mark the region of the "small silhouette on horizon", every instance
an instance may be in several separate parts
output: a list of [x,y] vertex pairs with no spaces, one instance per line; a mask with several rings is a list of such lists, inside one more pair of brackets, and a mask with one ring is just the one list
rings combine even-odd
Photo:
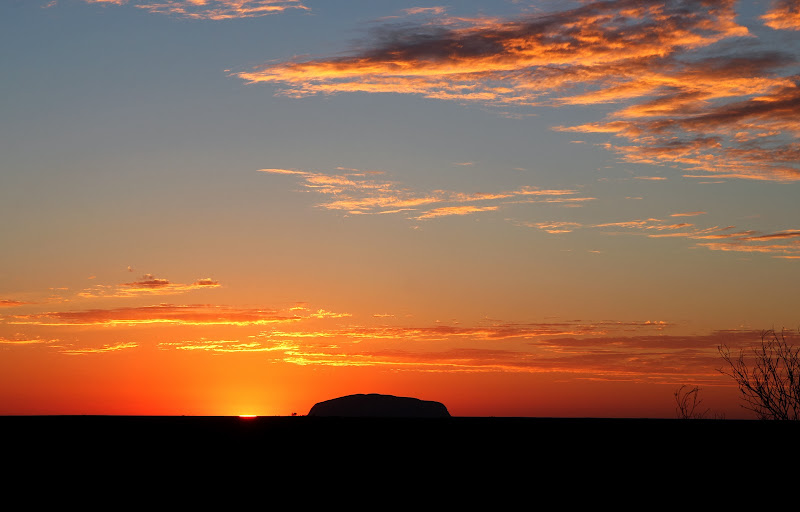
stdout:
[[443,418],[451,416],[446,408],[442,403],[434,401],[428,401],[410,397],[401,397],[373,393],[371,394],[357,394],[340,397],[317,403],[311,409],[307,416],[344,417],[360,417],[413,418]]

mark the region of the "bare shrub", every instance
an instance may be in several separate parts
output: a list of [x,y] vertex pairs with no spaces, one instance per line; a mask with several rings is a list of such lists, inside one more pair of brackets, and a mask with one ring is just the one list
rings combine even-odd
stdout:
[[749,351],[741,350],[737,357],[733,356],[730,349],[725,345],[718,346],[719,353],[728,366],[717,370],[733,378],[739,388],[744,408],[754,412],[761,419],[786,420],[800,420],[800,347],[793,347],[783,330],[779,334],[772,330],[762,332],[760,344]]
[[700,388],[696,386],[690,389],[688,385],[682,385],[673,393],[676,403],[676,413],[679,419],[703,419],[709,414],[709,409],[701,410],[700,407],[702,401],[699,397]]

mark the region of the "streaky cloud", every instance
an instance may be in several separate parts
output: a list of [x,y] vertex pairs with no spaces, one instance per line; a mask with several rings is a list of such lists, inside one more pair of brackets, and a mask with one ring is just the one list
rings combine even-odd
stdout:
[[121,298],[151,295],[168,295],[184,293],[192,291],[217,288],[221,286],[219,282],[210,278],[202,278],[187,284],[170,282],[167,278],[156,278],[153,274],[145,274],[139,280],[112,286],[100,284],[84,290],[77,295],[82,298]]
[[[790,51],[728,51],[716,44],[756,38],[736,20],[736,1],[672,0],[615,0],[585,4],[573,9],[508,19],[484,18],[454,20],[443,16],[437,22],[386,24],[374,31],[372,39],[347,56],[275,62],[235,74],[249,83],[275,84],[282,94],[294,97],[351,92],[414,94],[430,98],[508,107],[619,104],[603,121],[553,127],[558,131],[607,134],[630,140],[630,144],[606,144],[625,161],[653,165],[679,166],[689,176],[786,182],[800,180],[797,137],[800,132],[797,57]],[[792,20],[797,11],[797,2],[777,1],[766,16],[773,20]]]
[[119,352],[125,350],[138,348],[139,345],[135,342],[121,342],[114,344],[105,344],[100,347],[84,347],[80,348],[66,347],[59,348],[59,352],[69,355],[105,354]]
[[292,9],[309,10],[300,0],[83,0],[91,4],[124,5],[128,4],[152,13],[166,14],[183,18],[203,20],[221,20],[243,18],[259,17],[282,12]]
[[330,173],[268,168],[259,170],[268,174],[292,176],[298,178],[304,188],[328,198],[317,205],[321,208],[345,212],[352,215],[407,213],[411,219],[422,220],[447,216],[466,215],[497,210],[510,204],[527,203],[578,204],[595,199],[588,197],[572,197],[579,195],[576,189],[541,189],[530,186],[523,186],[516,189],[494,192],[478,192],[470,193],[442,190],[418,192],[389,181],[375,179],[376,173],[347,169],[338,169],[338,173]]
[[5,308],[16,307],[28,304],[30,304],[29,302],[17,300],[9,299],[0,299],[0,308]]
[[[655,238],[682,238],[699,241],[695,246],[717,251],[763,253],[787,259],[794,259],[800,255],[800,229],[791,229],[769,233],[763,233],[753,230],[738,230],[734,225],[701,227],[689,222],[672,223],[657,218],[631,220],[590,224],[566,221],[524,222],[517,222],[518,225],[539,229],[551,234],[569,233],[579,229],[598,229],[611,234],[624,230],[629,233]],[[669,217],[685,217],[705,215],[704,211],[672,213]],[[786,244],[765,243],[775,240],[787,240]],[[609,232],[609,228],[618,228],[618,230]]]
[[56,342],[59,340],[47,340],[39,338],[19,336],[13,338],[9,338],[0,336],[0,345],[16,346],[37,345],[45,345]]
[[311,319],[338,318],[349,316],[345,313],[333,313],[322,310],[315,312],[291,310],[240,308],[229,306],[202,304],[186,305],[160,304],[151,306],[73,311],[60,311],[21,315],[7,316],[6,323],[14,325],[69,326],[124,326],[147,325],[220,325],[239,326],[266,325],[278,323],[288,323]]
[[[275,331],[263,333],[262,349],[284,353],[281,357],[284,362],[304,366],[369,366],[421,372],[507,372],[583,374],[584,378],[669,383],[679,382],[689,376],[704,382],[720,384],[718,347],[725,345],[735,349],[747,348],[760,338],[760,330],[719,330],[699,335],[669,335],[658,332],[669,325],[664,322],[619,322],[607,321],[596,323],[508,324],[470,328],[447,326],[424,328],[370,328],[317,332],[302,332],[294,333]],[[460,339],[472,341],[469,346],[440,343]],[[386,339],[414,341],[418,343],[387,345]],[[487,342],[491,345],[475,345],[476,341]],[[645,332],[648,327],[656,332]]]

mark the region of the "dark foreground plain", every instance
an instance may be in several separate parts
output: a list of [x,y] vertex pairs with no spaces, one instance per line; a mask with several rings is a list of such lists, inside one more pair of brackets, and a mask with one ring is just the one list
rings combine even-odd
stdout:
[[627,506],[659,510],[667,506],[741,504],[741,493],[753,496],[753,483],[767,479],[780,487],[795,488],[800,425],[787,423],[727,420],[571,419],[544,418],[476,418],[402,419],[319,417],[264,417],[245,419],[236,417],[0,416],[4,489],[7,495],[20,494],[26,502],[91,505],[120,508],[122,504],[153,507],[259,506],[394,509],[462,508],[515,509],[523,505],[551,510]]
[[426,419],[399,418],[275,417],[241,418],[237,417],[75,416],[0,416],[0,432],[5,444],[5,454],[20,453],[47,459],[111,460],[115,457],[178,462],[219,458],[287,462],[301,460],[306,462],[360,459],[375,462],[398,460],[435,460],[441,463],[503,462],[518,460],[535,460],[556,466],[607,459],[633,464],[650,464],[654,461],[742,459],[762,447],[774,445],[785,452],[800,441],[800,427],[797,423],[735,420],[586,419],[469,417]]
[[[402,503],[411,505],[475,506],[477,501],[493,508],[510,508],[521,499],[574,505],[625,504],[640,506],[645,495],[648,506],[667,498],[676,505],[700,492],[703,503],[715,503],[722,497],[736,501],[733,493],[769,471],[772,483],[796,484],[796,469],[777,469],[799,458],[800,424],[731,420],[592,419],[458,417],[429,419],[310,417],[262,417],[246,419],[236,417],[0,416],[4,489],[12,492],[40,484],[43,496],[84,503],[96,502],[99,490],[123,500],[167,500],[174,505],[201,505],[215,495],[249,503],[290,499],[295,503],[327,505],[345,503],[385,508]],[[40,495],[25,491],[26,500]]]

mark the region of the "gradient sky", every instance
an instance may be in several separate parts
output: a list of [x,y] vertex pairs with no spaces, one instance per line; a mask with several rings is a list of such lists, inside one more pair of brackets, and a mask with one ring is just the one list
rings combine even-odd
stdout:
[[355,0],[8,0],[0,3],[0,236],[0,414],[305,414],[315,402],[352,393],[385,393],[441,401],[458,416],[675,417],[673,391],[683,384],[701,386],[704,405],[729,418],[747,417],[728,378],[720,374],[719,344],[745,348],[765,329],[797,328],[800,267],[800,1],[613,0],[602,2],[497,0],[442,3]]

